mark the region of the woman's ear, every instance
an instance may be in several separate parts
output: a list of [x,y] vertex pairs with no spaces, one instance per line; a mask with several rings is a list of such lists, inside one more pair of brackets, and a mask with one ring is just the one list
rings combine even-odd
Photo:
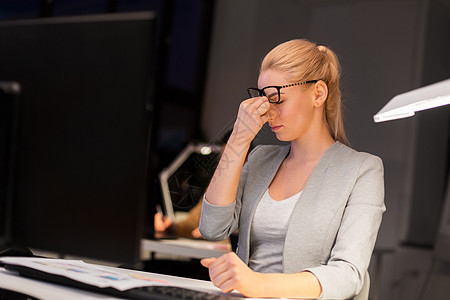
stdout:
[[327,98],[328,94],[328,90],[327,86],[325,82],[321,80],[319,80],[315,85],[315,98],[314,105],[317,107],[319,107],[323,105]]

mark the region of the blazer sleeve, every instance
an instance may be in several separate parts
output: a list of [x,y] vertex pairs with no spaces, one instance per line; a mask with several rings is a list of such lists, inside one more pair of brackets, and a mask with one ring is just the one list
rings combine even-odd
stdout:
[[384,173],[381,159],[370,154],[360,165],[355,182],[347,203],[337,235],[335,243],[331,251],[330,257],[326,264],[304,270],[311,272],[317,277],[322,287],[322,294],[320,298],[327,299],[347,299],[353,297],[359,293],[364,283],[364,276],[367,271],[385,208],[384,201]]
[[208,240],[219,241],[226,239],[239,228],[239,220],[241,208],[241,200],[248,173],[248,163],[244,164],[240,177],[238,188],[236,194],[235,202],[225,206],[212,205],[206,201],[205,197],[203,197],[203,201],[200,220],[199,229],[203,237]]

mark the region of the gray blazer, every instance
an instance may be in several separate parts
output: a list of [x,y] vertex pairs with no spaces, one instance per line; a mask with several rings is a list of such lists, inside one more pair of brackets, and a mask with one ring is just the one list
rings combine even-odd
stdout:
[[[384,191],[383,166],[380,158],[366,153],[358,152],[336,141],[325,153],[312,173],[291,216],[285,241],[283,259],[283,269],[285,273],[294,273],[304,271],[310,271],[317,277],[322,287],[321,299],[346,299],[356,296],[361,289],[370,260],[385,207],[384,202]],[[208,240],[224,240],[239,227],[239,234],[237,255],[247,264],[250,256],[250,230],[254,214],[258,203],[274,177],[280,165],[289,152],[291,146],[259,146],[252,151],[242,171],[235,201],[227,206],[215,206],[203,201],[200,229],[201,234]]]

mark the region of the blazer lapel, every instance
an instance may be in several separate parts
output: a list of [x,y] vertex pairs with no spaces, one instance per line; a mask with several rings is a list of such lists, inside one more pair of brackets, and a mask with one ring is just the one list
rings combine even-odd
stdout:
[[[336,142],[329,147],[316,166],[306,184],[304,190],[299,199],[293,211],[290,219],[286,236],[283,257],[283,270],[288,273],[293,271],[289,269],[292,267],[292,259],[296,256],[297,260],[302,260],[306,263],[307,258],[311,256],[308,252],[308,247],[302,247],[299,245],[295,245],[295,241],[302,240],[304,241],[313,240],[307,235],[310,234],[310,229],[302,227],[303,221],[314,216],[313,212],[316,208],[315,202],[319,191],[320,191],[326,173],[331,163],[336,155],[343,146],[340,142]],[[305,250],[305,254],[301,252]]]
[[245,232],[240,232],[240,235],[247,237],[241,240],[239,247],[246,250],[242,258],[245,263],[248,263],[250,248],[250,238],[251,226],[256,208],[265,192],[273,179],[281,164],[289,152],[290,150],[290,145],[286,146],[281,148],[278,153],[272,161],[272,163],[258,162],[255,163],[257,170],[252,177],[247,180],[246,187],[251,187],[251,191],[246,190],[248,197],[244,197],[246,202],[243,206],[240,219],[242,223],[241,222],[240,230]]

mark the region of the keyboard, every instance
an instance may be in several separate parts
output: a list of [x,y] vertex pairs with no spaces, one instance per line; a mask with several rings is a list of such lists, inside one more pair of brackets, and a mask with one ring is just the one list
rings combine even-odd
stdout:
[[241,300],[246,297],[220,293],[212,293],[199,291],[186,288],[170,286],[156,286],[142,287],[121,291],[111,288],[101,288],[76,281],[66,277],[44,272],[34,269],[18,265],[6,264],[4,266],[6,270],[17,272],[22,276],[39,280],[50,282],[103,294],[106,294],[122,298],[137,300],[195,300],[199,299],[212,300]]
[[143,298],[141,299],[167,300],[178,300],[176,299],[184,300],[182,299],[191,300],[233,300],[238,299],[242,300],[244,298],[230,295],[226,294],[216,294],[198,291],[185,288],[169,286],[150,286],[136,289],[132,289],[137,298],[140,293]]

